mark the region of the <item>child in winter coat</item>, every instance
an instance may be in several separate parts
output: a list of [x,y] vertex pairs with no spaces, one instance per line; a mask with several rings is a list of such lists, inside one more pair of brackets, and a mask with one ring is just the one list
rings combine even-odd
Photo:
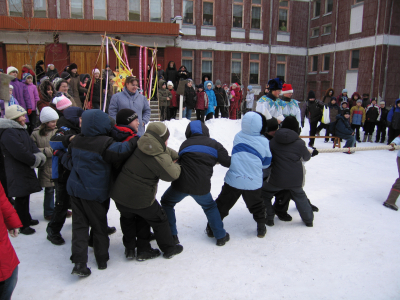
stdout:
[[387,125],[389,129],[388,132],[388,143],[391,141],[400,134],[400,98],[395,101],[395,105],[392,108],[388,113],[387,118]]
[[[329,116],[330,122],[331,123],[327,124],[326,136],[330,136],[330,134],[334,134],[334,129],[337,115],[340,114],[340,109],[336,102],[336,98],[334,97],[332,97],[329,106]],[[325,139],[325,143],[329,142],[329,139]]]
[[341,112],[342,115],[346,109],[347,110],[349,109],[348,106],[348,102],[343,102],[338,104],[340,104]]
[[381,114],[380,119],[377,123],[377,129],[376,138],[375,142],[377,143],[379,142],[383,144],[386,138],[386,133],[387,121],[388,111],[385,106],[385,101],[381,101],[379,105],[380,105]]
[[0,239],[1,243],[0,252],[0,299],[10,299],[17,283],[18,275],[18,267],[19,261],[17,256],[8,236],[8,232],[13,237],[18,237],[18,228],[23,226],[15,210],[9,202],[1,183],[0,185]]
[[246,99],[246,106],[244,110],[244,114],[250,111],[252,111],[253,107],[254,99],[254,95],[253,88],[250,84],[247,89]]
[[356,105],[351,108],[350,113],[350,121],[351,127],[356,133],[356,140],[357,142],[361,142],[360,137],[360,127],[363,126],[365,121],[366,117],[365,109],[362,106],[362,101],[363,100],[359,99],[356,101]]
[[172,95],[170,91],[166,89],[166,82],[162,79],[160,79],[158,85],[159,83],[158,94],[158,98],[160,110],[160,117],[161,121],[168,120],[170,120],[168,107],[170,106],[170,102],[172,98]]
[[9,101],[1,100],[0,101],[1,114],[1,118],[4,118],[5,114],[5,108],[12,105],[19,105],[18,101],[17,100],[12,94],[13,90],[13,86],[11,85],[9,85],[9,91],[10,97]]
[[34,130],[31,136],[35,144],[41,152],[43,152],[47,158],[46,164],[38,169],[38,178],[40,182],[41,187],[44,187],[44,200],[43,204],[44,212],[44,218],[49,221],[51,220],[53,214],[54,208],[54,184],[51,179],[52,179],[52,161],[53,151],[50,145],[50,140],[53,135],[57,132],[56,124],[59,117],[56,111],[49,107],[44,107],[40,115],[40,120],[42,124]]
[[172,97],[171,98],[169,109],[169,114],[170,118],[168,119],[176,119],[176,116],[178,108],[179,96],[174,89],[174,85],[171,80],[167,82],[167,87],[170,92]]
[[[349,120],[350,116],[350,112],[347,108],[343,113],[343,115],[337,115],[336,118],[337,120],[335,128],[335,134],[336,136],[346,140],[346,144],[345,144],[344,148],[353,147],[354,147],[356,142],[353,129],[352,130]],[[348,154],[352,154],[354,152],[344,152]]]
[[210,81],[206,81],[205,86],[206,84],[206,88],[205,91],[207,95],[209,102],[207,110],[205,114],[206,116],[206,120],[212,119],[214,115],[216,106],[217,106],[217,102],[215,94],[213,90],[213,83]]
[[348,100],[348,93],[347,89],[343,89],[341,95],[340,93],[339,98],[338,100],[340,104],[344,102],[348,102],[349,98]]
[[377,102],[375,97],[371,100],[371,104],[367,106],[366,113],[366,119],[364,129],[364,135],[363,142],[367,142],[366,141],[368,137],[368,142],[373,142],[372,140],[372,136],[375,129],[376,123],[380,120],[380,116],[381,112],[380,107],[376,105]]
[[196,95],[196,112],[197,120],[204,122],[204,112],[208,109],[209,103],[208,97],[206,93],[205,91],[204,93],[204,88],[203,84],[199,84],[198,87],[198,89]]
[[192,111],[195,108],[196,104],[196,92],[194,88],[193,87],[193,80],[189,79],[188,78],[188,82],[186,83],[184,95],[184,102],[186,106],[185,113],[183,116],[187,118],[189,120],[191,119]]
[[241,112],[242,94],[241,88],[239,84],[238,83],[234,83],[230,88],[232,97],[231,99],[230,106],[230,119],[241,119]]
[[36,112],[37,104],[40,99],[38,93],[37,86],[33,84],[33,78],[31,74],[27,73],[26,72],[23,76],[29,95],[29,96],[31,103],[31,114],[29,114],[29,119],[30,123],[29,130],[27,130],[31,133],[36,126],[36,120],[37,116]]
[[13,105],[6,108],[5,115],[7,119],[0,119],[0,144],[5,165],[9,197],[15,197],[15,208],[23,225],[20,231],[23,234],[29,235],[35,233],[34,229],[30,227],[38,224],[40,221],[32,219],[29,210],[29,202],[30,194],[41,191],[41,188],[34,169],[38,167],[42,167],[46,161],[46,157],[36,146],[30,137],[26,129],[25,118],[26,111],[20,105]]
[[229,117],[229,113],[227,108],[228,100],[227,95],[224,89],[221,85],[221,81],[217,78],[215,85],[214,92],[216,97],[217,105],[215,111],[215,117],[219,119],[219,115],[221,112],[221,118],[227,118]]
[[[397,199],[400,194],[400,149],[397,154],[397,165],[399,174],[399,178],[397,178],[394,184],[393,184],[389,194],[386,200],[383,204],[385,206],[396,211],[398,210],[398,206],[396,204]],[[391,146],[400,145],[400,136],[397,136],[390,144]],[[396,149],[392,148],[394,149],[392,149],[388,151],[393,151]]]

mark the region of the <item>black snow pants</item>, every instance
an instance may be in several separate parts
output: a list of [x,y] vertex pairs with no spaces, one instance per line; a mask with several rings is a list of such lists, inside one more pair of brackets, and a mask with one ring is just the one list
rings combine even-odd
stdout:
[[60,182],[55,179],[56,201],[55,206],[51,221],[49,222],[46,230],[49,235],[58,235],[61,231],[65,222],[67,216],[67,212],[70,206],[70,197],[67,191],[66,186],[66,182]]

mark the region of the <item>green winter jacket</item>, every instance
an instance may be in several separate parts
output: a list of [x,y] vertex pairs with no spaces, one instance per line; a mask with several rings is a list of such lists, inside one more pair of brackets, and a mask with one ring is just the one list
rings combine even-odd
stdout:
[[162,139],[153,135],[149,131],[157,135],[162,135],[166,130],[165,124],[159,122],[155,122],[149,124],[145,134],[139,139],[137,148],[124,165],[111,191],[111,196],[115,202],[132,209],[143,209],[152,205],[156,196],[159,179],[169,182],[173,181],[179,178],[181,172],[181,168],[179,164],[172,162],[179,158],[178,153],[170,148],[166,147]]
[[[171,92],[167,89],[163,89],[162,86],[165,82],[165,80],[161,79],[160,78],[159,83],[158,94],[159,106],[163,106],[168,107],[170,106],[170,102],[172,98],[172,96]],[[170,99],[168,100],[167,101],[167,96]]]

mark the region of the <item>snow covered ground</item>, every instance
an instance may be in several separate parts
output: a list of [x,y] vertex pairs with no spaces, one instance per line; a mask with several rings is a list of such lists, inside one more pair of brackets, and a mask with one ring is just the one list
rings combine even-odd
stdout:
[[[67,220],[62,232],[67,244],[56,246],[47,241],[45,230],[47,223],[43,218],[43,192],[31,196],[31,217],[41,220],[36,234],[29,236],[20,236],[12,241],[21,263],[19,269],[19,280],[12,299],[229,299],[400,299],[400,257],[398,252],[400,244],[400,213],[381,206],[398,174],[395,162],[397,152],[381,151],[365,151],[349,155],[338,153],[319,154],[306,164],[307,176],[305,189],[312,203],[319,207],[320,211],[315,213],[314,228],[309,228],[304,225],[293,203],[289,209],[293,222],[283,222],[275,218],[275,227],[269,227],[265,239],[256,238],[256,225],[241,199],[223,222],[232,239],[224,247],[217,247],[214,239],[208,238],[204,233],[206,218],[201,208],[192,198],[187,198],[176,206],[179,238],[185,250],[170,260],[161,257],[143,262],[125,260],[118,214],[113,201],[109,213],[109,225],[117,228],[118,232],[110,237],[110,259],[107,270],[99,271],[93,254],[93,249],[89,248],[89,265],[93,274],[87,278],[79,278],[70,274],[73,267],[69,259],[71,246],[71,218]],[[221,142],[230,153],[234,136],[240,129],[240,121],[220,120],[206,121],[211,137]],[[171,132],[169,147],[178,150],[183,139],[188,120],[176,121],[166,122]],[[221,166],[215,166],[212,181],[212,194],[215,199],[221,190],[226,169]],[[324,144],[322,139],[316,139],[316,148],[332,147],[332,143]],[[160,182],[158,200],[170,183]],[[357,146],[372,146],[369,142]],[[308,128],[304,128],[303,134],[308,134]]]

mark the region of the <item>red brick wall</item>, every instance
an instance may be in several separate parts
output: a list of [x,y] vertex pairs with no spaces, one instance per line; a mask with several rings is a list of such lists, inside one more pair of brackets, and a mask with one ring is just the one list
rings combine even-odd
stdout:
[[[400,98],[400,75],[399,71],[400,67],[400,47],[396,46],[390,46],[389,51],[389,60],[387,73],[386,90],[386,95],[385,99],[387,102],[387,104],[394,105],[396,99]],[[387,63],[384,61],[384,65]]]
[[[397,20],[400,20],[400,2],[395,0],[391,0],[391,2],[395,2],[393,4],[392,17],[392,21],[390,34],[396,35],[400,35],[400,22]],[[390,9],[391,11],[391,7],[390,5]]]
[[48,14],[48,18],[57,18],[57,0],[48,0],[47,2]]
[[70,17],[70,9],[69,0],[60,0],[60,13],[61,19],[69,19]]
[[7,0],[0,0],[0,15],[7,15]]
[[5,73],[8,66],[7,65],[7,61],[5,45],[6,44],[0,43],[0,68],[2,68]]
[[107,1],[107,19],[109,20],[128,21],[128,1],[114,1],[116,2],[111,1]]

